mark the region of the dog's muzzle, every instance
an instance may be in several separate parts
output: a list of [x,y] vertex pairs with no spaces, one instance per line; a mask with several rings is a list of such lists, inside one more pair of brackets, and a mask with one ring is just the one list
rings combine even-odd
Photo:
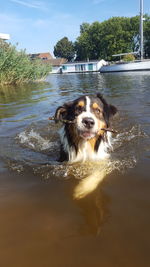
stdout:
[[94,119],[90,117],[86,117],[82,119],[82,123],[86,129],[92,129],[94,127],[95,123]]
[[79,128],[79,134],[82,138],[88,140],[86,139],[90,139],[93,138],[96,134],[94,125],[95,127],[95,122],[93,118],[91,117],[86,116],[82,118],[81,122],[80,126],[81,125]]

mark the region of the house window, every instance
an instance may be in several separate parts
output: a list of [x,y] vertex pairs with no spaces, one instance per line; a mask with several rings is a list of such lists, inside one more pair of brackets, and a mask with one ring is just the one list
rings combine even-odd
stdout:
[[93,64],[88,64],[88,69],[89,71],[93,71]]

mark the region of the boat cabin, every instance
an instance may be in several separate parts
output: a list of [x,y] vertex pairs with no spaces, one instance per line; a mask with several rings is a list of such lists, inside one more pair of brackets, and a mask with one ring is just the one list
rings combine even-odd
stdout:
[[72,62],[68,62],[64,64],[62,64],[62,70],[61,68],[62,72],[63,73],[78,73],[91,72],[95,72],[99,71],[102,65],[105,65],[105,61],[103,60],[94,60],[92,61],[84,61]]

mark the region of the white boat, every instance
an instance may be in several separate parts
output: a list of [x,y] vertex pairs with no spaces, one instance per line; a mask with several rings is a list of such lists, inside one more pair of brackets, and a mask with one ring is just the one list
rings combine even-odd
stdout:
[[108,65],[110,64],[101,67],[100,71],[101,73],[112,72],[120,72],[137,71],[150,71],[150,60],[136,60],[138,61],[128,62],[124,62],[112,64]]
[[[100,68],[100,72],[102,73],[113,72],[120,72],[137,71],[150,71],[150,60],[144,60],[143,57],[143,19],[143,0],[140,0],[140,60],[136,60],[132,62],[120,62],[112,64],[111,63],[103,66]],[[121,54],[115,55],[113,56],[121,56],[127,54],[126,52],[125,54]],[[128,54],[135,54],[135,52],[131,53]]]

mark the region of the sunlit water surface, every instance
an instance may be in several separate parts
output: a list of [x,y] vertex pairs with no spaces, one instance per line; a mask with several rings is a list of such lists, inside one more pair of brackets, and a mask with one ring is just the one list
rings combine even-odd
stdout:
[[[33,84],[16,87],[0,87],[0,184],[0,212],[1,216],[0,225],[0,259],[2,266],[42,266],[59,266],[64,267],[69,266],[90,266],[94,267],[101,266],[105,267],[118,266],[149,266],[150,262],[149,254],[150,192],[150,143],[149,139],[150,133],[150,72],[141,73],[109,74],[86,74],[50,75],[45,83]],[[55,111],[58,106],[83,94],[95,94],[101,92],[109,103],[115,104],[120,113],[113,119],[112,126],[119,132],[113,136],[113,148],[110,152],[110,159],[106,161],[91,163],[69,165],[65,163],[58,163],[60,142],[58,132],[61,125],[48,120],[48,117],[54,115]],[[77,199],[74,196],[75,189],[86,180],[87,175],[92,174],[97,170],[99,174],[106,173],[102,183],[97,183],[92,192]]]

